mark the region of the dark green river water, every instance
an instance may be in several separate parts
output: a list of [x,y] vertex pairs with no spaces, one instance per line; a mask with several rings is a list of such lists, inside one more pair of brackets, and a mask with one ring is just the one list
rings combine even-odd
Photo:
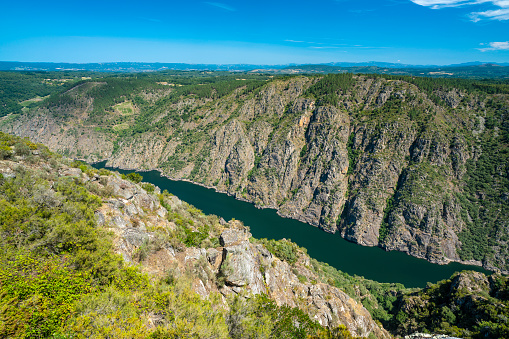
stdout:
[[[307,224],[295,220],[283,218],[277,215],[276,211],[271,209],[256,209],[254,205],[204,187],[184,181],[174,181],[161,176],[156,170],[148,172],[139,172],[143,177],[145,182],[149,182],[166,190],[198,208],[206,214],[214,214],[229,220],[233,218],[243,221],[245,225],[250,227],[252,235],[256,238],[281,239],[286,238],[307,249],[310,256],[351,275],[356,275],[380,282],[394,282],[401,283],[408,287],[424,287],[427,282],[436,282],[450,277],[454,272],[468,269],[485,273],[489,273],[480,267],[463,265],[456,263],[451,263],[447,265],[436,265],[421,259],[415,258],[400,252],[387,252],[379,248],[361,246],[344,240],[341,236],[327,233]],[[133,172],[118,169],[108,168],[103,162],[92,165],[96,168],[105,168],[123,173]]]

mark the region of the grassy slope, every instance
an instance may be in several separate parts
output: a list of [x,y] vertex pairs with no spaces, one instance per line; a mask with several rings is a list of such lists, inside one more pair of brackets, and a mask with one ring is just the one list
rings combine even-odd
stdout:
[[[313,337],[327,338],[338,332],[341,338],[351,337],[343,327],[329,330],[321,327],[300,310],[287,307],[279,307],[272,301],[263,296],[248,299],[236,298],[229,300],[229,310],[225,309],[219,295],[211,295],[208,300],[202,300],[191,288],[192,271],[179,278],[171,276],[156,278],[142,274],[138,266],[125,266],[121,257],[113,253],[112,235],[96,225],[94,212],[111,194],[110,190],[98,188],[86,181],[58,175],[56,171],[75,166],[92,175],[98,173],[94,169],[53,154],[44,146],[30,143],[26,140],[0,133],[0,144],[4,151],[2,158],[14,165],[14,171],[0,177],[0,336],[12,338],[183,338],[214,338],[277,337],[298,338]],[[175,236],[182,245],[195,245],[206,239],[189,235],[183,227]],[[160,316],[156,327],[147,320],[156,313]],[[174,220],[185,218],[175,211],[168,216]],[[196,210],[193,215],[201,220],[210,220]],[[128,178],[139,182],[139,177],[131,174]],[[103,170],[98,174],[111,175],[109,171]]]

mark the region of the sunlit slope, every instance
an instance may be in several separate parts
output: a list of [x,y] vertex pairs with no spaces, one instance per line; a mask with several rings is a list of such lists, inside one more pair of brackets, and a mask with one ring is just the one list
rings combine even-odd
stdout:
[[108,159],[108,164],[125,168],[148,169],[158,168],[171,177],[190,180],[214,187],[264,207],[277,208],[282,215],[307,222],[361,244],[406,252],[433,262],[466,261],[492,269],[508,270],[507,251],[509,209],[508,152],[508,84],[473,81],[361,75],[299,76],[276,76],[195,72],[176,72],[133,76],[93,78],[43,101],[26,113],[5,117],[2,122],[2,130],[44,142],[57,152],[91,161]]

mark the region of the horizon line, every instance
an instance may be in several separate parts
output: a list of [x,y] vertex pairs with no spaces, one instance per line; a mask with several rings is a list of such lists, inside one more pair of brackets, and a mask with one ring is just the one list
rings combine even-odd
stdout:
[[62,64],[79,65],[102,64],[167,64],[190,65],[198,65],[233,66],[295,66],[314,65],[329,66],[333,67],[340,64],[379,64],[383,64],[407,66],[436,67],[440,67],[456,65],[465,65],[469,64],[486,65],[492,64],[497,65],[509,65],[509,62],[479,61],[480,60],[462,62],[447,64],[418,64],[382,61],[373,61],[375,60],[358,62],[352,61],[335,61],[316,63],[282,63],[278,64],[252,63],[201,63],[179,62],[165,62],[157,61],[153,62],[149,61],[102,61],[80,62],[58,61],[22,61],[0,60],[0,63],[18,63],[33,64],[37,63],[46,64]]

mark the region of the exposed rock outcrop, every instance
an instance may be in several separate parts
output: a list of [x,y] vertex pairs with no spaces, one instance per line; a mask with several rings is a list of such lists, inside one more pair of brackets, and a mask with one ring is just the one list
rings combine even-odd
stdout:
[[[502,163],[490,174],[498,184],[483,186],[497,189],[494,193],[476,192],[466,189],[479,175],[468,172],[482,156],[494,156],[489,142],[483,145],[481,141],[500,137],[509,104],[507,95],[485,96],[456,88],[431,90],[417,87],[412,81],[390,80],[381,77],[353,76],[350,89],[330,90],[333,105],[307,92],[320,78],[300,76],[273,80],[255,91],[246,93],[240,88],[218,99],[200,98],[193,94],[169,100],[167,89],[136,109],[132,116],[121,118],[129,122],[119,127],[116,122],[119,117],[112,108],[100,119],[114,131],[136,123],[135,115],[151,113],[129,136],[103,132],[90,116],[94,109],[94,100],[87,92],[102,83],[92,83],[72,89],[66,94],[74,98],[74,105],[41,108],[18,117],[6,117],[0,124],[2,130],[45,143],[55,151],[91,161],[106,159],[111,166],[135,169],[158,169],[168,176],[200,183],[263,207],[276,208],[280,215],[300,220],[330,232],[338,232],[348,240],[367,246],[379,246],[387,250],[396,250],[440,264],[457,261],[508,271],[507,235],[509,226],[505,217],[488,225],[480,216],[471,215],[467,201],[496,200],[494,209],[507,210],[507,200],[503,199],[507,168]],[[494,255],[476,253],[480,233],[486,235],[482,242],[501,244],[490,247]],[[483,233],[474,230],[477,221],[489,230]]]
[[[277,258],[262,245],[250,243],[251,234],[238,221],[231,221],[224,226],[220,236],[220,247],[214,248],[176,247],[167,242],[159,242],[157,232],[149,231],[159,229],[169,233],[177,226],[165,218],[167,212],[156,197],[147,193],[139,186],[115,176],[109,176],[106,185],[116,197],[109,200],[95,213],[99,224],[112,230],[116,236],[115,244],[116,250],[128,262],[136,263],[141,261],[143,269],[149,273],[162,276],[170,273],[180,275],[191,271],[194,278],[193,289],[203,297],[207,297],[211,292],[219,292],[226,297],[233,294],[247,297],[253,294],[266,294],[278,304],[301,308],[323,326],[345,325],[352,334],[364,337],[372,334],[379,338],[390,338],[389,334],[375,323],[367,310],[353,299],[337,288],[323,283],[304,283],[300,281],[294,271],[301,271],[309,276],[309,281],[318,280],[306,267],[309,263],[309,257],[301,252],[299,260],[293,267]],[[176,209],[185,204],[175,197],[169,197],[167,201],[171,207]],[[217,286],[215,276],[224,277],[224,284]],[[151,249],[141,257],[140,253],[147,248]]]

